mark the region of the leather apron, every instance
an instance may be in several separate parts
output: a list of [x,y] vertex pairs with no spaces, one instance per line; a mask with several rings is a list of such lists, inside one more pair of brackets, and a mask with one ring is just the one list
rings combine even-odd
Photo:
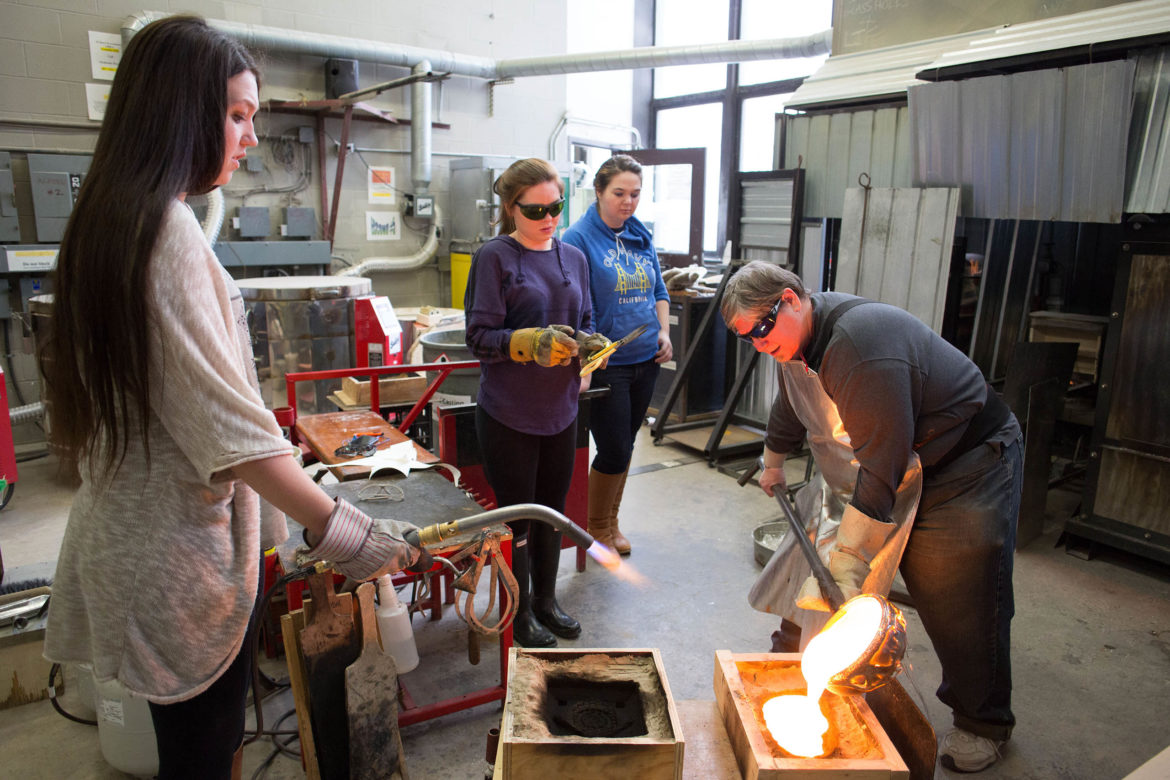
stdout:
[[[778,364],[787,397],[797,417],[806,429],[807,443],[817,467],[814,477],[795,494],[796,514],[804,523],[821,559],[827,566],[830,546],[835,539],[844,509],[851,500],[859,472],[859,465],[835,404],[826,393],[817,374],[800,359]],[[777,548],[749,593],[749,603],[757,610],[779,615],[802,626],[801,650],[822,629],[831,613],[797,608],[795,599],[803,583],[811,574],[811,568],[791,533],[784,533]],[[922,471],[918,455],[912,452],[904,475],[898,487],[890,519],[897,527],[871,562],[871,570],[864,584],[863,592],[887,595],[908,539],[922,490]]]

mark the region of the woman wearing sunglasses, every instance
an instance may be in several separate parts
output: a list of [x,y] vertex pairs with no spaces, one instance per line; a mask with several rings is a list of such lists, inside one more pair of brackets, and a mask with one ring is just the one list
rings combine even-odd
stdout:
[[[899,569],[943,668],[938,698],[952,709],[954,727],[941,742],[942,765],[956,771],[977,772],[995,763],[1016,722],[1011,707],[1010,622],[1014,612],[1012,568],[1022,477],[1021,431],[1015,418],[971,360],[916,318],[900,308],[841,293],[808,293],[798,276],[774,264],[749,262],[728,281],[720,309],[729,329],[778,362],[779,391],[768,421],[760,486],[768,495],[785,488],[783,458],[806,441],[824,481],[798,491],[796,504],[817,521],[815,508],[838,502],[836,530],[819,521],[816,535],[822,558],[847,598],[860,592],[884,592]],[[814,579],[804,579],[778,549],[748,598],[756,609],[786,615],[774,651],[792,651],[799,638],[798,619],[810,635],[807,609],[826,609]]]
[[[586,352],[605,344],[594,344],[587,261],[578,248],[564,244],[554,235],[564,203],[563,184],[557,170],[545,160],[530,158],[512,163],[493,186],[500,199],[500,232],[474,253],[465,298],[467,346],[481,362],[481,377],[477,400],[476,427],[486,475],[499,507],[533,502],[563,512],[576,454],[576,420],[580,387],[577,333]],[[574,638],[581,634],[580,623],[562,610],[554,597],[562,535],[547,524],[525,521],[512,522],[512,567],[519,585],[518,609],[513,624],[515,642],[526,647],[554,647],[557,637]]]
[[592,299],[598,331],[616,341],[644,325],[644,333],[612,355],[606,367],[594,372],[594,386],[609,386],[610,394],[591,403],[591,428],[597,451],[590,470],[588,504],[588,530],[594,538],[625,556],[631,552],[631,544],[619,529],[618,514],[633,450],[634,440],[651,401],[660,365],[673,357],[669,329],[669,299],[650,232],[635,215],[642,187],[641,166],[628,155],[616,155],[601,165],[594,179],[597,201],[564,235],[565,242],[580,247],[589,259]]

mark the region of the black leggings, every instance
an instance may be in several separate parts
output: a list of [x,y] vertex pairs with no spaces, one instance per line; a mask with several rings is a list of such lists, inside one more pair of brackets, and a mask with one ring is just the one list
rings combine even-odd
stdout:
[[[223,674],[205,691],[191,699],[170,704],[149,703],[160,758],[158,780],[215,780],[219,778],[230,778],[234,756],[243,742],[247,696],[252,679],[254,636],[257,622],[254,609],[252,619],[236,658]],[[261,559],[257,605],[263,596],[263,563]]]
[[[576,422],[575,418],[563,431],[549,435],[526,434],[509,427],[490,416],[481,406],[476,409],[476,428],[485,474],[500,507],[524,503],[537,503],[562,513],[572,477],[576,451]],[[526,533],[529,520],[512,524],[514,533]]]

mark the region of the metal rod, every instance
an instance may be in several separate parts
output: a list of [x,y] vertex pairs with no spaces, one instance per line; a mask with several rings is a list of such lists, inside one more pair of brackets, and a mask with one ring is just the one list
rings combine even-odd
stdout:
[[478,530],[497,523],[522,520],[539,520],[563,532],[574,544],[583,549],[588,549],[595,541],[592,536],[561,513],[548,507],[536,504],[517,504],[488,511],[469,517],[431,525],[420,529],[407,532],[403,539],[413,546],[433,545],[457,534]]
[[[800,547],[810,566],[824,597],[829,605],[831,612],[835,613],[845,602],[844,596],[828,569],[819,558],[813,545],[786,496],[786,491],[774,489],[774,496],[781,507],[788,521]],[[737,481],[742,488],[763,466],[762,456],[744,471]]]
[[828,569],[820,559],[812,543],[788,501],[783,491],[775,491],[775,497],[782,508],[789,522],[804,555],[808,562],[832,613],[840,609],[845,601],[844,596]]

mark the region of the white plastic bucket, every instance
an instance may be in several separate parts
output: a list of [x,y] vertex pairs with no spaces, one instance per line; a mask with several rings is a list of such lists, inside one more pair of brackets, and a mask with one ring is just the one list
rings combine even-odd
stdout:
[[99,741],[103,757],[112,767],[128,774],[140,777],[152,777],[157,774],[159,767],[156,739],[148,703],[145,699],[131,693],[115,680],[95,683]]

